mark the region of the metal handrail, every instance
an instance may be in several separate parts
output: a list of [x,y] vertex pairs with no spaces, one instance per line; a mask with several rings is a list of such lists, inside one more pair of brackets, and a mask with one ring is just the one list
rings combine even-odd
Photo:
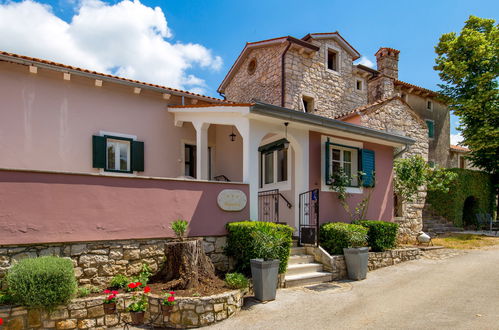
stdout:
[[292,208],[292,204],[282,195],[283,194],[279,192],[280,197],[284,199],[284,200],[287,204],[287,206],[290,210]]

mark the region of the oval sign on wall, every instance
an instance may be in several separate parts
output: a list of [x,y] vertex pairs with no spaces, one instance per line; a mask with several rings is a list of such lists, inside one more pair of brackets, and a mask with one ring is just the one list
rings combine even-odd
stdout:
[[217,202],[220,208],[225,211],[240,211],[244,209],[246,205],[247,201],[246,195],[243,191],[239,190],[231,189],[225,189],[220,192],[217,199]]

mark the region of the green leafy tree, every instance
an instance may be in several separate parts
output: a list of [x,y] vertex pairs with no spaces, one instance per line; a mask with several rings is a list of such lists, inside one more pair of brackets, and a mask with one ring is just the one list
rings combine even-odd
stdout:
[[499,164],[499,97],[498,86],[499,64],[499,28],[494,19],[485,19],[470,15],[459,35],[453,32],[442,35],[435,49],[437,54],[435,70],[439,71],[439,75],[444,84],[440,85],[441,92],[448,103],[451,110],[460,117],[460,130],[464,138],[464,142],[472,151],[469,158],[473,164],[492,174],[498,174]]

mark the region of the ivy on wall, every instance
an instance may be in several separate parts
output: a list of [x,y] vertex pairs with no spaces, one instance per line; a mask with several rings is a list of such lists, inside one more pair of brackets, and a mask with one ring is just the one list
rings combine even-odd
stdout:
[[457,173],[457,177],[452,184],[449,193],[434,191],[429,191],[427,195],[426,202],[430,204],[433,212],[451,221],[457,226],[463,227],[463,210],[465,202],[468,197],[474,197],[476,201],[476,205],[474,208],[474,212],[493,214],[495,197],[491,175],[484,172],[472,170],[453,168],[445,171]]

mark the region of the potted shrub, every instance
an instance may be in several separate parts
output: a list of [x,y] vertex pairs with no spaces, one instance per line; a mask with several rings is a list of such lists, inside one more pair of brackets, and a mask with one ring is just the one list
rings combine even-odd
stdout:
[[285,233],[277,231],[271,232],[267,230],[253,232],[252,235],[254,242],[255,255],[259,257],[250,260],[252,278],[253,280],[253,289],[256,299],[263,301],[275,300],[278,281],[279,264],[280,264],[279,256],[286,245],[285,243],[286,239]]
[[174,305],[176,304],[175,297],[175,292],[173,291],[169,291],[171,292],[165,293],[165,297],[162,302],[161,307],[162,313],[164,316],[168,316],[173,309]]
[[320,230],[321,244],[330,254],[344,254],[349,279],[356,280],[361,280],[366,278],[368,267],[368,258],[367,235],[368,229],[359,225],[343,223],[329,223],[322,225]]
[[[132,325],[141,325],[144,321],[144,315],[146,310],[148,306],[148,299],[146,294],[150,292],[150,287],[146,286],[142,292],[135,292],[132,298],[132,303],[128,306],[127,310],[131,313]],[[140,287],[135,284],[134,289]]]
[[107,314],[112,314],[115,312],[116,308],[116,303],[118,291],[105,290],[104,293],[109,295],[104,299],[103,303],[104,313]]

